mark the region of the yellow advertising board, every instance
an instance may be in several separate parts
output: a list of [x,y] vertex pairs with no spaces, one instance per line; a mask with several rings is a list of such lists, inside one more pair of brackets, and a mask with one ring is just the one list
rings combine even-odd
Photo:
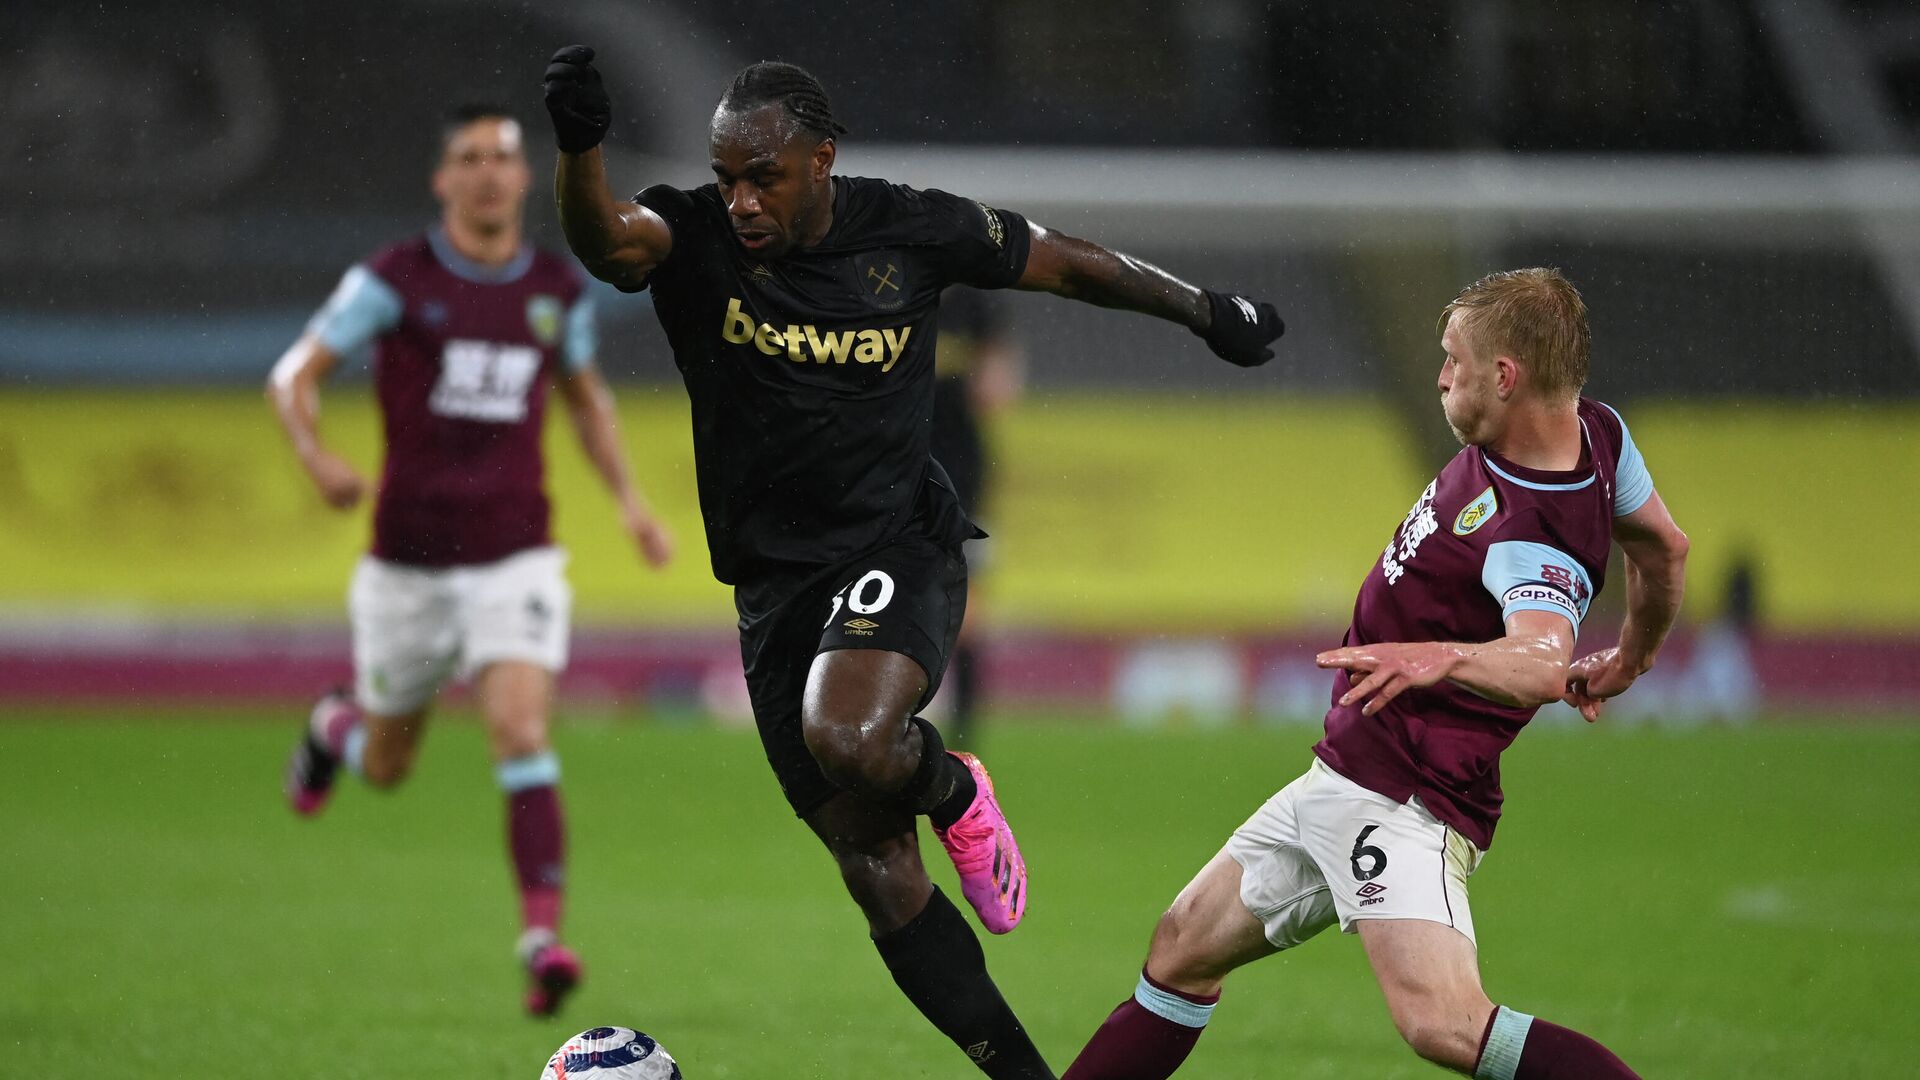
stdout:
[[[994,537],[984,602],[1000,625],[1188,633],[1344,623],[1357,584],[1433,470],[1415,457],[1404,418],[1369,400],[1132,393],[1031,397],[1006,416],[990,437],[1000,490],[981,516]],[[367,540],[367,507],[342,515],[324,507],[294,462],[262,397],[242,390],[9,390],[0,393],[0,606],[12,612],[323,618],[342,616],[347,575]],[[1904,542],[1920,532],[1920,409],[1673,404],[1628,409],[1628,419],[1663,494],[1695,541],[1688,608],[1696,616],[1713,613],[1731,559],[1749,557],[1759,574],[1763,614],[1784,627],[1920,627],[1920,575],[1904,568]],[[686,403],[677,386],[621,388],[623,432],[638,481],[677,535],[681,557],[665,573],[646,569],[619,528],[612,506],[558,414],[549,422],[548,457],[558,537],[570,550],[579,611],[586,622],[715,627],[733,623],[730,596],[710,578],[699,526]],[[331,390],[322,423],[329,442],[373,477],[379,468],[377,416],[363,385]]]

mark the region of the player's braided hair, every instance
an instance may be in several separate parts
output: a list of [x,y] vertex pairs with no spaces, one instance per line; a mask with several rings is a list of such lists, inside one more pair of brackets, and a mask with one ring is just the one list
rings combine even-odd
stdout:
[[805,130],[822,140],[846,134],[848,130],[835,119],[828,96],[817,79],[799,66],[779,61],[760,61],[740,70],[722,97],[720,107],[729,112],[743,112],[768,104],[780,104],[788,115]]

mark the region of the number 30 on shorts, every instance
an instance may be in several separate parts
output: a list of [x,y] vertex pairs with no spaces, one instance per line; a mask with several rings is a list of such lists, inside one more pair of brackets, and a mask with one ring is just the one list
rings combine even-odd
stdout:
[[868,572],[847,588],[833,597],[833,608],[825,625],[831,626],[839,614],[843,604],[852,612],[858,614],[872,614],[883,610],[890,603],[895,591],[895,583],[891,576],[884,571],[875,569]]

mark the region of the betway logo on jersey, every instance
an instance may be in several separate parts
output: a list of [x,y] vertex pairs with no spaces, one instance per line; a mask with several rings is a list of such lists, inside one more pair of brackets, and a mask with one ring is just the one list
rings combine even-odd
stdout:
[[792,362],[881,364],[881,372],[889,372],[903,355],[912,327],[834,331],[823,334],[814,324],[786,324],[783,329],[766,323],[757,324],[743,309],[741,299],[735,298],[729,301],[722,328],[722,339],[733,344],[750,344],[769,357],[784,355]]

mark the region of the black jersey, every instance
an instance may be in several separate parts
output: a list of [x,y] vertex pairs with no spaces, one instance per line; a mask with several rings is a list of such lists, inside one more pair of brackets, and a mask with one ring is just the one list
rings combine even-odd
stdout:
[[1024,218],[937,190],[923,191],[874,179],[834,177],[832,226],[820,243],[775,260],[759,261],[737,243],[715,184],[688,191],[660,185],[639,193],[635,201],[661,215],[673,232],[672,252],[645,281],[689,392],[702,514],[716,578],[734,584],[800,575],[837,563],[915,528],[941,544],[955,544],[977,533],[931,460],[930,445],[938,303],[942,289],[957,282],[988,289],[1010,286],[1024,273],[1030,235]]

